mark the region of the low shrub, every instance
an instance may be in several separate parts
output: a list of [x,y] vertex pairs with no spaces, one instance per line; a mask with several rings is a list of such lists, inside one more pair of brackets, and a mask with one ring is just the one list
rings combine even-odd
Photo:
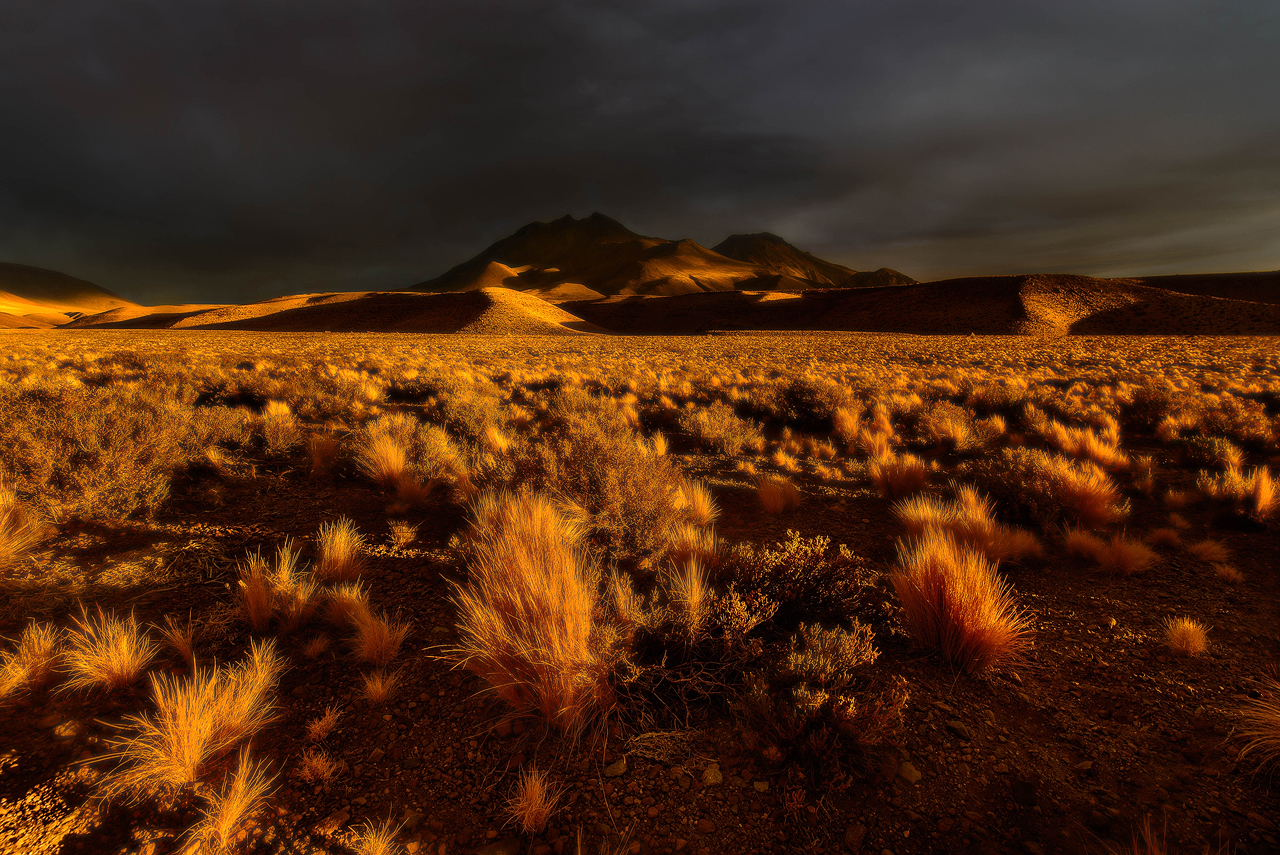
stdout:
[[920,491],[927,486],[929,478],[928,468],[923,460],[911,454],[896,455],[887,454],[872,459],[867,466],[867,474],[882,496],[891,499],[898,499]]
[[758,423],[738,417],[733,408],[722,402],[716,401],[706,406],[681,409],[678,418],[679,428],[692,438],[704,449],[731,456],[737,455],[745,449],[756,452],[763,450],[765,440]]
[[800,493],[794,482],[787,478],[775,475],[759,477],[756,482],[756,492],[762,506],[767,513],[778,515],[791,512],[797,508],[800,502]]

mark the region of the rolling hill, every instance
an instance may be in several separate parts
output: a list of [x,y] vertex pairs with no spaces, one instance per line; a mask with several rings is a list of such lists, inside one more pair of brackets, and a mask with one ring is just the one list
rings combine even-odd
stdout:
[[67,313],[94,313],[116,308],[137,305],[92,283],[51,270],[10,263],[0,263],[0,328],[47,328],[65,323],[73,316]]

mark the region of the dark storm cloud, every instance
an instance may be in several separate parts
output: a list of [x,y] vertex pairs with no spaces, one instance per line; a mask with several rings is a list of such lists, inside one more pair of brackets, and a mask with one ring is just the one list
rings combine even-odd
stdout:
[[168,2],[9,3],[0,13],[0,258],[64,270],[141,300],[232,300],[311,290],[402,286],[434,275],[530,220],[602,210],[641,232],[714,243],[730,232],[767,229],[856,268],[892,265],[919,277],[1039,269],[1099,273],[1280,267],[1280,12],[1274,2],[1029,2],[597,3],[545,2]]

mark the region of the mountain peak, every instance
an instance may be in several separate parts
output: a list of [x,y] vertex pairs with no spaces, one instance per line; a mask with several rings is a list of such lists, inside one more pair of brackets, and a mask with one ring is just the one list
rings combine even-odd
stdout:
[[767,267],[777,272],[812,281],[820,286],[840,286],[856,273],[852,269],[818,258],[807,252],[799,249],[778,235],[768,232],[747,234],[733,234],[712,249],[717,253],[736,260]]

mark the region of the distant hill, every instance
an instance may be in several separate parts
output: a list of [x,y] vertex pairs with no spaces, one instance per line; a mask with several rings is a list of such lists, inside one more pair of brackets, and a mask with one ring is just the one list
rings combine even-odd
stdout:
[[795,289],[830,286],[847,280],[855,272],[807,254],[774,235],[738,235],[721,244],[749,258],[732,257],[689,240],[673,241],[636,234],[604,214],[596,213],[580,220],[567,215],[549,223],[533,222],[436,278],[414,286],[413,290],[444,292],[499,286],[540,295],[552,300],[584,299],[586,290],[604,296],[629,295],[675,295],[717,291]]
[[672,297],[616,297],[603,301],[562,303],[561,307],[595,324],[617,332],[640,334],[674,334],[716,330],[835,330],[919,334],[958,334],[1059,336],[1069,334],[1280,335],[1280,306],[1173,292],[1149,287],[1136,280],[1113,280],[1055,274],[966,278],[918,284],[859,289],[813,289],[794,294],[772,293],[703,294]]
[[1189,274],[1140,277],[1136,280],[1145,285],[1176,292],[1266,303],[1280,304],[1280,271],[1203,274]]
[[[93,313],[120,307],[135,306],[133,302],[91,283],[54,271],[12,263],[0,263],[0,313],[28,320],[34,327],[42,328],[66,322],[68,312]],[[22,322],[0,319],[0,326],[15,326]]]
[[840,287],[856,273],[851,269],[816,257],[806,251],[800,250],[779,236],[768,232],[749,234],[735,234],[713,247],[714,251],[729,258],[766,268],[774,273],[812,282],[817,287]]
[[605,331],[536,297],[500,288],[478,289],[461,293],[429,294],[409,292],[349,292],[295,295],[244,305],[141,307],[116,309],[75,320],[69,326],[76,328],[218,329],[287,332],[394,332],[555,335]]

